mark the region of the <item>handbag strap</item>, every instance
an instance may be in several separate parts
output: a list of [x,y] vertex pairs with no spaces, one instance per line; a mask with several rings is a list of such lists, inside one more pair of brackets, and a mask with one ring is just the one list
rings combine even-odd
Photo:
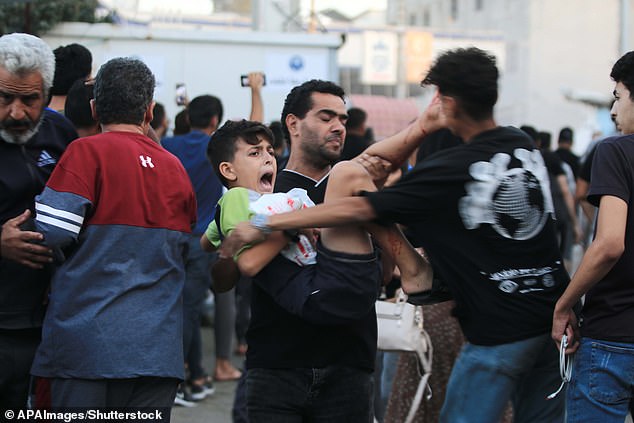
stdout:
[[418,386],[408,413],[404,423],[412,423],[426,390],[427,392],[426,399],[429,400],[432,396],[431,386],[429,384],[429,379],[431,375],[431,369],[433,357],[433,347],[428,333],[423,329],[421,329],[421,345],[418,346],[416,353],[422,373]]
[[430,373],[425,373],[421,378],[407,416],[404,423],[412,423],[416,413],[418,409],[424,393],[427,387],[429,392],[427,398],[428,400],[431,396],[431,388],[429,388],[429,381]]

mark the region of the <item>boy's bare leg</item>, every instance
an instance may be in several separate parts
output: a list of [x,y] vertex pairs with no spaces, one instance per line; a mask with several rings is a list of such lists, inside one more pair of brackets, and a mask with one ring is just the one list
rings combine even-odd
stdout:
[[[373,248],[368,231],[386,254],[391,254],[401,274],[401,283],[405,292],[412,293],[431,289],[432,277],[431,266],[410,244],[395,224],[384,226],[373,224],[367,224],[362,226],[342,226],[334,228],[324,228],[321,232],[321,239],[324,246],[330,250],[358,254],[367,254],[372,252]],[[376,187],[368,173],[362,165],[356,162],[346,161],[335,165],[330,174],[324,202],[338,198],[352,196],[361,191],[375,191]]]
[[[374,186],[366,170],[360,164],[350,161],[336,163],[330,173],[324,200],[325,203],[334,199],[353,196],[360,191],[368,188],[368,184]],[[367,254],[373,252],[373,246],[368,233],[363,227],[355,225],[349,225],[333,228],[322,228],[320,237],[324,246],[330,250],[355,254]]]

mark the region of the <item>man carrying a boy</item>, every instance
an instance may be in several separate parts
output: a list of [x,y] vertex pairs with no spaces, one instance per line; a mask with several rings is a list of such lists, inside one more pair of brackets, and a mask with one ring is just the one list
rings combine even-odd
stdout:
[[[347,315],[353,306],[332,296],[320,297],[321,290],[317,289],[301,305],[319,304],[319,316],[340,316],[327,324],[318,324],[318,319],[289,311],[269,287],[288,288],[298,275],[307,270],[277,253],[290,241],[282,232],[272,233],[268,240],[241,252],[237,260],[241,270],[256,274],[253,287],[252,318],[247,337],[249,348],[247,352],[247,402],[250,422],[278,421],[282,418],[329,422],[370,421],[372,414],[373,369],[376,351],[376,317],[373,306],[379,287],[379,273],[373,246],[365,229],[356,225],[343,230],[321,232],[315,273],[329,274],[333,284],[324,286],[326,292],[333,285],[346,283],[339,279],[342,273],[348,272],[347,279],[358,281],[355,301],[366,302],[366,309],[354,316]],[[338,160],[345,136],[346,111],[341,88],[330,82],[313,80],[294,88],[287,98],[282,116],[292,147],[288,165],[275,182],[275,191],[285,193],[294,188],[303,188],[316,204],[326,199],[352,195],[351,189],[371,191],[376,189],[364,168],[357,163],[343,162],[330,175],[334,182],[325,187],[332,165]],[[271,154],[271,146],[256,136],[253,142],[241,142],[231,162],[224,164],[223,176],[238,186],[251,182],[251,189],[270,189],[275,160]],[[413,267],[401,269],[406,273],[424,273],[420,281],[430,280],[429,268],[411,256]],[[259,161],[247,180],[241,181],[246,172],[236,171],[236,165],[248,160]],[[404,248],[397,251],[403,254]]]

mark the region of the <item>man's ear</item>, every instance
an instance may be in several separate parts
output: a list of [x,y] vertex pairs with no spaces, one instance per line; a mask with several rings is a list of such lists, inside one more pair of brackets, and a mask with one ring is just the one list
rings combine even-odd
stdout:
[[90,102],[91,113],[92,117],[95,121],[99,121],[98,117],[96,113],[96,104],[94,99],[91,99]]
[[291,136],[296,136],[298,135],[299,127],[299,119],[296,115],[292,114],[288,114],[285,119],[285,121],[288,131]]
[[454,97],[442,95],[441,98],[442,113],[446,116],[451,117],[457,117],[460,113],[458,101]]
[[216,132],[214,131],[218,129],[219,121],[219,119],[217,115],[216,116],[212,116],[210,119],[209,126],[212,130],[212,132]]
[[229,162],[221,162],[219,166],[219,170],[222,176],[228,181],[233,181],[237,180],[237,176],[234,171],[232,164]]
[[147,108],[145,114],[143,123],[148,125],[152,122],[153,118],[154,117],[153,112],[155,105],[155,101],[152,101]]

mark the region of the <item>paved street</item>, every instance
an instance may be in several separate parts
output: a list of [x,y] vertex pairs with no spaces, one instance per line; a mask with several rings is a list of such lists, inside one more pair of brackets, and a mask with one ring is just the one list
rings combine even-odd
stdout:
[[[196,407],[191,408],[181,407],[174,407],[172,410],[172,423],[231,423],[231,409],[237,382],[215,382],[215,388],[216,390],[214,395],[196,403]],[[206,371],[212,372],[214,361],[213,329],[204,326],[202,329],[204,359],[203,364]],[[235,366],[241,369],[243,364],[243,357],[233,355],[232,359]],[[633,423],[632,418],[628,416],[625,423]]]
[[[191,408],[181,407],[174,407],[172,410],[172,423],[231,423],[231,412],[236,382],[215,382],[215,387],[216,391],[214,395],[196,403],[196,407]],[[203,339],[203,365],[206,371],[213,372],[214,359],[213,330],[208,327],[202,327]],[[243,362],[243,357],[237,356],[233,356],[234,365],[239,368],[242,368]]]

